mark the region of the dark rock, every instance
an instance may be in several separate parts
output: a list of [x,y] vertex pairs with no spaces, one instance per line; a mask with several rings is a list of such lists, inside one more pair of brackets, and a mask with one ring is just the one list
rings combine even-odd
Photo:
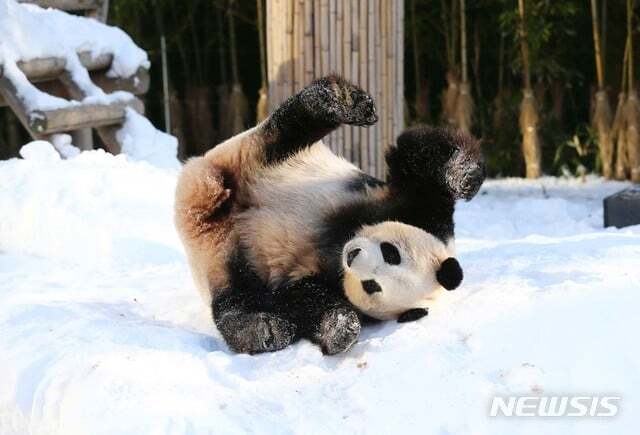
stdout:
[[636,185],[624,190],[609,196],[604,199],[604,227],[614,226],[618,228],[640,224],[640,185]]

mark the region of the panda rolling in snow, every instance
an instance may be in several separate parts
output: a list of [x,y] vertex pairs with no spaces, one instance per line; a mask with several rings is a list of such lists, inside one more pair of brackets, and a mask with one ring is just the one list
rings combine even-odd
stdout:
[[342,124],[366,126],[377,122],[376,106],[366,92],[334,75],[320,79],[283,103],[269,118],[259,125],[220,144],[201,157],[190,160],[181,173],[176,194],[176,225],[187,253],[194,280],[205,301],[211,305],[215,323],[230,348],[237,352],[256,353],[281,349],[302,337],[320,345],[324,353],[333,354],[347,350],[357,339],[363,318],[415,320],[427,314],[428,301],[443,289],[455,289],[462,280],[462,270],[453,256],[453,212],[456,199],[472,199],[486,176],[479,146],[471,137],[444,129],[420,128],[404,132],[387,154],[388,182],[382,183],[333,153],[319,141]]

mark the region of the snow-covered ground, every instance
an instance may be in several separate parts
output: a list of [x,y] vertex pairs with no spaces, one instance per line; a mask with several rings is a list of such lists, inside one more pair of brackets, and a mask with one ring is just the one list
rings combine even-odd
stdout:
[[[402,326],[391,322],[369,328],[349,354],[324,358],[318,348],[304,341],[278,353],[253,356],[231,354],[218,335],[190,279],[183,252],[172,225],[172,201],[177,169],[159,169],[146,163],[93,150],[66,161],[57,159],[41,143],[22,152],[26,158],[0,162],[0,434],[123,434],[278,433],[563,434],[636,434],[640,428],[640,355],[636,335],[640,328],[640,227],[603,230],[601,199],[625,185],[591,178],[585,183],[548,178],[540,181],[503,180],[487,182],[476,199],[457,208],[459,258],[467,272],[463,286],[436,303],[426,319]],[[489,418],[491,397],[511,394],[620,395],[619,414],[612,418]]]

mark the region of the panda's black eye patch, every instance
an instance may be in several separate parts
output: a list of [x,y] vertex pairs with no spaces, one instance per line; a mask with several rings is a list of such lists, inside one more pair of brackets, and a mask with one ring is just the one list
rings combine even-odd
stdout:
[[396,246],[388,242],[381,242],[380,247],[384,261],[391,265],[399,265],[401,262],[401,258],[400,253]]

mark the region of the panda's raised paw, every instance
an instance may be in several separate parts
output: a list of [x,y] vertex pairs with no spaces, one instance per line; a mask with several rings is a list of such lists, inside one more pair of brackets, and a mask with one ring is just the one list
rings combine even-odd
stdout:
[[375,124],[378,120],[377,110],[372,97],[359,87],[336,75],[331,75],[319,79],[315,81],[300,94],[311,111],[317,115],[325,118],[336,125],[345,124],[360,126],[367,126]]
[[331,310],[324,314],[320,327],[320,338],[319,343],[324,354],[331,355],[347,351],[357,340],[359,336],[361,328],[361,324],[357,313],[351,309],[343,307],[339,307]]

